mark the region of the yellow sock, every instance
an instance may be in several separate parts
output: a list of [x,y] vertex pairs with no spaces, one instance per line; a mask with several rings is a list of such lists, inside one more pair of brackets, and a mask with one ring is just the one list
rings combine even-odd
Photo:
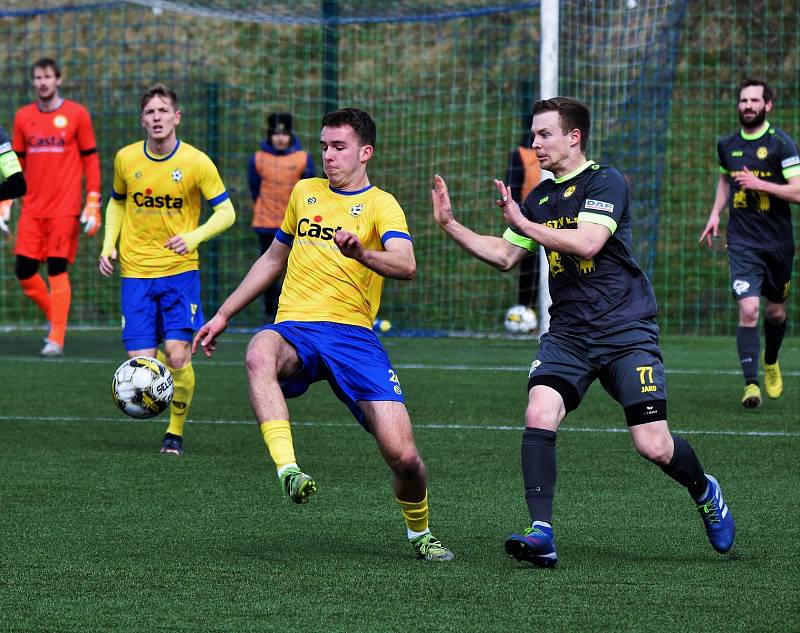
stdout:
[[[173,368],[167,365],[173,378],[174,386],[174,393],[172,402],[170,406],[170,421],[166,432],[172,434],[183,437],[186,418],[193,397],[195,386],[195,376],[193,367],[190,363],[181,368]],[[160,349],[157,354],[157,358],[166,364],[166,360]]]
[[296,462],[291,432],[290,423],[288,420],[268,420],[259,424],[263,439],[278,470],[287,465]]
[[421,501],[415,502],[410,502],[396,499],[400,506],[403,517],[409,531],[416,533],[422,533],[428,530],[429,514],[428,496],[426,491],[425,497]]

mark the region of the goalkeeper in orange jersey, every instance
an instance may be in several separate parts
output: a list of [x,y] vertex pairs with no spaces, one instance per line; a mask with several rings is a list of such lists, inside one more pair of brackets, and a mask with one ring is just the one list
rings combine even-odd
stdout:
[[[100,201],[100,166],[90,114],[84,106],[60,96],[61,72],[55,60],[43,57],[33,64],[31,72],[36,101],[19,109],[14,119],[12,147],[19,157],[24,171],[27,189],[17,227],[15,272],[24,293],[34,301],[51,325],[41,354],[46,357],[62,356],[71,300],[71,286],[67,268],[75,261],[81,222],[87,235],[92,237],[98,230],[101,222]],[[12,201],[7,199],[0,202],[0,223],[7,231]],[[47,261],[49,287],[38,271],[39,263]],[[81,213],[82,183],[85,177],[86,203]]]
[[[118,239],[121,274],[122,339],[129,357],[156,356],[167,365],[174,379],[174,397],[170,407],[170,421],[160,449],[163,454],[182,455],[184,427],[195,386],[190,345],[193,334],[204,322],[200,299],[200,287],[198,246],[229,228],[235,222],[235,211],[215,165],[207,155],[177,138],[177,127],[181,120],[176,94],[164,85],[157,83],[144,93],[141,103],[141,123],[147,138],[120,149],[115,156],[113,186],[106,212],[105,236],[99,262],[100,273],[108,277],[114,272]],[[204,224],[200,225],[201,195],[215,211]],[[157,348],[163,343],[163,352]]]

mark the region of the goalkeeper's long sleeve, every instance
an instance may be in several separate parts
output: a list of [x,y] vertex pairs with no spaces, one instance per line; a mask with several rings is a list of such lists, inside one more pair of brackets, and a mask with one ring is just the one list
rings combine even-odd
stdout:
[[121,229],[125,210],[125,202],[115,200],[112,196],[107,204],[106,211],[104,238],[101,252],[101,256],[108,257],[114,252]]
[[226,199],[214,207],[214,212],[206,222],[190,232],[182,235],[189,252],[196,250],[201,243],[209,240],[223,232],[235,223],[235,211],[230,199]]

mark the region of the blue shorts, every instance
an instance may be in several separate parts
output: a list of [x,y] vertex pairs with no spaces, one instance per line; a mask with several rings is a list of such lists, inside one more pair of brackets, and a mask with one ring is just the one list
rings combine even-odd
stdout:
[[294,347],[302,365],[299,371],[288,379],[281,381],[281,387],[285,398],[295,398],[305,393],[311,384],[323,380],[327,381],[336,395],[348,408],[359,423],[366,428],[364,415],[357,403],[362,400],[371,401],[404,401],[398,378],[376,334],[370,328],[330,322],[311,322],[286,321],[267,325],[261,329],[275,331]]
[[199,271],[188,271],[176,275],[154,278],[121,278],[122,339],[126,351],[130,351],[153,348],[165,340],[191,341],[195,330],[199,329],[205,323],[200,301],[200,280]]

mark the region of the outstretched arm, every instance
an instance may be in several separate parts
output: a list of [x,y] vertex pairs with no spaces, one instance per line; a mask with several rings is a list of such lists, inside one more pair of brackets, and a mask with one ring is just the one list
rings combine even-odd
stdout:
[[204,354],[210,357],[215,349],[216,339],[226,328],[231,319],[265,291],[267,287],[271,286],[285,268],[291,248],[277,239],[272,242],[269,248],[253,265],[236,290],[226,299],[213,318],[209,321],[199,330],[192,343],[192,353],[196,352],[199,344],[203,349]]
[[523,258],[528,251],[512,244],[503,238],[479,234],[469,229],[457,221],[454,216],[447,186],[445,182],[439,175],[435,175],[432,196],[434,219],[444,232],[464,250],[474,257],[502,271],[510,270]]

